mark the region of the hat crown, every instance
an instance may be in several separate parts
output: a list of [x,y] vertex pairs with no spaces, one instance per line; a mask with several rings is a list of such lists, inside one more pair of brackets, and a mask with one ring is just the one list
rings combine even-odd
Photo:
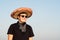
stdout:
[[26,12],[28,15],[28,17],[31,17],[32,15],[32,9],[30,8],[24,7],[20,7],[22,8],[18,8],[13,11],[11,15],[12,18],[17,19],[17,15],[22,12]]

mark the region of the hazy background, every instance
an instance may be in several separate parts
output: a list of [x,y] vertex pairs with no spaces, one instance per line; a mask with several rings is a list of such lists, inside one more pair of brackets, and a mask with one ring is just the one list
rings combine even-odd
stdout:
[[7,33],[9,26],[13,23],[14,23],[18,21],[10,17],[11,12],[15,9],[21,7],[27,7],[32,8],[33,12],[33,16],[32,17],[28,19],[27,23],[31,25],[33,29],[35,36],[34,35],[34,40],[60,40],[60,0],[0,0],[0,40],[7,40]]

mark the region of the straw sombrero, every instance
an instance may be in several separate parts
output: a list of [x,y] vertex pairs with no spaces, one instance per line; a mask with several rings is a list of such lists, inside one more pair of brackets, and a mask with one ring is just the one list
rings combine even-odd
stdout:
[[18,14],[22,12],[26,12],[28,15],[27,14],[28,18],[32,16],[32,10],[31,9],[26,7],[21,7],[23,8],[18,8],[14,10],[11,14],[11,17],[15,19],[17,19]]

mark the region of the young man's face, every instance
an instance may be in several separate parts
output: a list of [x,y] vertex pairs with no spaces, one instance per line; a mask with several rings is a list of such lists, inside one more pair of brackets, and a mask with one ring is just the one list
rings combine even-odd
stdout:
[[25,14],[20,14],[20,16],[18,18],[20,22],[26,22],[27,20],[27,15]]

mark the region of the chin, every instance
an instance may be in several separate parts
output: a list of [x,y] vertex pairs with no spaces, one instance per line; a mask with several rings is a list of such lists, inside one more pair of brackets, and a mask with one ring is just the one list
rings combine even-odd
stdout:
[[27,22],[23,20],[22,20],[22,22]]

